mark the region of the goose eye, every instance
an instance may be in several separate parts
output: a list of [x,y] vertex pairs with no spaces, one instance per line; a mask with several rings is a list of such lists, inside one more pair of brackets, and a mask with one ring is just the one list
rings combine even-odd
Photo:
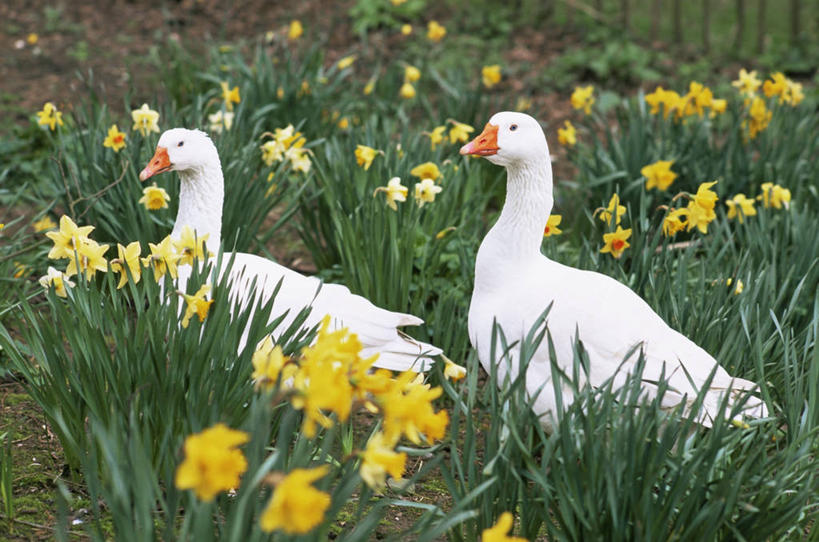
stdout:
[[184,145],[184,141],[180,141],[177,146],[180,147],[182,147]]
[[518,127],[517,124],[512,124],[509,128],[510,131],[514,131],[517,130]]

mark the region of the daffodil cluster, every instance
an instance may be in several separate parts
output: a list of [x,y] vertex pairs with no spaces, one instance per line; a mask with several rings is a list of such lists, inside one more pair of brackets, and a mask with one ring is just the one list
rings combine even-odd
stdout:
[[713,117],[726,111],[727,105],[727,100],[714,98],[712,90],[697,81],[691,81],[689,85],[688,92],[682,95],[672,90],[667,90],[660,86],[656,87],[655,91],[645,96],[645,101],[650,107],[650,113],[656,115],[662,111],[663,118],[668,118],[673,112],[675,120],[693,116],[703,117],[707,108],[710,112],[709,116]]
[[437,126],[430,132],[422,132],[423,135],[429,137],[430,141],[431,150],[433,150],[446,139],[447,124],[453,125],[449,128],[448,139],[451,144],[468,142],[470,138],[470,134],[474,131],[474,127],[464,123],[459,122],[453,119],[448,119],[446,124]]
[[[413,99],[416,95],[416,91],[413,84],[419,80],[421,76],[421,72],[417,67],[410,65],[406,65],[404,69],[404,81],[399,90],[399,96],[404,99]],[[369,94],[372,90],[368,92],[365,86],[365,94]],[[374,80],[371,80],[373,84],[374,86]],[[368,83],[369,88],[370,83]]]
[[595,211],[596,216],[599,212],[599,217],[608,227],[612,226],[612,222],[616,227],[616,231],[605,233],[603,236],[604,246],[600,249],[599,253],[607,253],[616,259],[619,259],[630,245],[628,241],[632,234],[632,228],[623,229],[620,224],[623,216],[627,213],[627,208],[620,204],[620,200],[619,195],[615,193],[611,197],[606,208],[600,208]]
[[711,189],[718,181],[700,183],[696,194],[683,194],[688,197],[688,206],[672,210],[665,216],[663,223],[663,233],[667,236],[672,236],[684,229],[690,231],[696,228],[703,234],[707,234],[708,225],[716,218],[715,205],[719,198],[716,192]]
[[292,124],[284,128],[276,128],[273,134],[265,133],[272,138],[261,145],[262,159],[266,165],[271,166],[277,162],[288,161],[294,171],[298,171],[306,174],[310,171],[312,163],[309,154],[309,150],[304,147],[306,140],[302,133],[295,130]]

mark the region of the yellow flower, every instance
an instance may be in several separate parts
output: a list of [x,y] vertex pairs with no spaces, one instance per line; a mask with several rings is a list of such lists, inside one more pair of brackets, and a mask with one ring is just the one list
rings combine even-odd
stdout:
[[494,86],[500,82],[502,77],[501,68],[498,64],[483,66],[481,71],[482,77],[482,83],[486,88],[490,88]]
[[20,278],[29,274],[31,270],[30,267],[23,264],[15,260],[13,263],[15,271],[13,275],[14,279]]
[[616,231],[611,233],[603,234],[604,246],[600,251],[600,253],[610,253],[613,257],[617,259],[621,257],[625,249],[631,245],[627,241],[633,232],[631,228],[624,230],[618,225]]
[[447,357],[441,353],[441,356],[445,363],[444,376],[449,379],[453,381],[457,381],[461,380],[467,375],[466,368],[462,366],[457,364]]
[[[375,87],[376,79],[377,78],[373,77],[368,80],[368,81],[363,89],[363,94],[365,95],[369,95],[373,92]],[[413,95],[414,97],[414,89],[412,89]],[[403,91],[403,86],[402,89]]]
[[181,490],[192,489],[200,500],[211,501],[218,493],[238,487],[240,476],[247,470],[247,462],[242,452],[237,447],[249,441],[249,435],[245,432],[234,430],[223,424],[219,423],[201,432],[188,436],[184,442],[185,459],[175,472],[175,486]]
[[373,148],[364,145],[358,144],[355,151],[355,157],[358,165],[364,168],[365,171],[369,169],[374,159],[377,155],[379,151]]
[[753,97],[761,85],[761,81],[757,77],[757,72],[754,70],[749,72],[742,68],[739,73],[739,78],[731,83],[740,93],[747,97]]
[[143,197],[138,200],[138,202],[144,205],[147,210],[157,210],[168,207],[168,203],[170,200],[169,194],[162,188],[153,183],[152,185],[144,188],[143,191]]
[[577,143],[576,134],[576,129],[567,119],[564,123],[565,128],[558,128],[558,139],[560,144],[569,146],[573,146]]
[[421,179],[431,179],[435,181],[441,177],[440,171],[437,165],[432,162],[426,162],[413,168],[410,172],[412,175]]
[[284,98],[285,94],[284,88],[282,86],[278,86],[277,89],[276,93],[277,99],[281,100]]
[[350,122],[348,117],[345,116],[340,118],[337,124],[338,128],[342,130],[346,130],[350,127]]
[[620,225],[621,218],[626,212],[627,210],[625,206],[620,205],[620,199],[619,197],[615,192],[610,199],[608,206],[604,209],[600,209],[600,219],[607,224],[611,223],[612,216],[614,216],[616,225]]
[[440,240],[447,236],[448,234],[457,229],[456,226],[450,226],[441,230],[436,234],[435,238],[436,240]]
[[591,114],[591,108],[595,101],[593,96],[594,88],[592,85],[584,87],[576,87],[570,98],[572,107],[577,110],[583,109],[586,114]]
[[691,81],[689,87],[689,92],[681,99],[681,103],[677,110],[677,117],[696,114],[701,117],[703,116],[705,107],[710,107],[713,99],[713,95],[710,89],[695,81]]
[[413,83],[419,80],[421,76],[420,70],[416,67],[411,65],[407,65],[404,70],[404,76],[405,82]]
[[433,20],[428,23],[428,30],[427,35],[428,39],[434,42],[439,42],[443,39],[446,34],[446,28],[438,23],[437,21]]
[[103,146],[107,148],[110,148],[117,152],[126,146],[125,140],[126,134],[120,131],[115,123],[109,128],[106,139],[104,139]]
[[308,149],[293,146],[285,152],[285,157],[290,161],[293,171],[301,172],[305,174],[308,173],[311,168],[312,163],[310,159]]
[[407,456],[404,452],[398,453],[393,450],[393,444],[387,441],[383,433],[379,432],[371,437],[365,450],[360,453],[362,459],[359,473],[363,481],[371,488],[377,490],[383,489],[386,484],[386,475],[388,474],[395,479],[400,479],[404,472]]
[[749,136],[752,140],[762,131],[766,129],[772,117],[772,112],[768,110],[764,100],[756,96],[751,103],[749,114],[750,118],[747,124],[749,131]]
[[34,33],[29,33],[26,38],[27,43],[30,45],[36,45],[39,39],[39,38],[38,34]]
[[444,138],[444,133],[446,130],[446,125],[442,125],[434,128],[432,132],[424,132],[422,133],[430,138],[431,150],[435,150],[436,146],[442,142]]
[[48,259],[53,259],[74,258],[74,253],[82,241],[88,240],[88,236],[94,228],[94,226],[87,226],[79,227],[72,221],[70,217],[63,215],[60,219],[60,227],[59,231],[53,232],[46,232],[44,235],[53,241],[54,245],[48,254]]
[[207,316],[210,306],[215,301],[206,297],[210,292],[211,288],[210,284],[206,284],[201,286],[197,292],[192,295],[182,293],[184,299],[187,303],[185,313],[181,322],[182,328],[187,328],[191,318],[195,313],[198,317],[200,322],[203,322]]
[[408,0],[390,0],[393,6],[399,6],[407,1]]
[[686,224],[686,230],[690,231],[696,227],[701,233],[706,234],[708,226],[716,217],[713,208],[708,208],[698,204],[696,201],[692,200],[688,204],[686,208],[687,223]]
[[275,530],[281,530],[288,534],[306,534],[322,523],[327,509],[330,505],[331,499],[330,495],[315,488],[311,484],[328,473],[329,467],[325,465],[320,467],[311,469],[294,469],[277,485],[270,501],[263,512],[260,521],[261,529],[265,532],[271,532]]
[[414,87],[410,83],[406,82],[401,86],[399,93],[400,97],[404,99],[411,99],[416,96],[416,92]]
[[45,288],[54,288],[56,295],[63,298],[67,297],[66,286],[74,287],[74,283],[70,281],[68,275],[52,267],[48,266],[47,274],[39,278],[39,283]]
[[551,214],[553,215],[550,215],[544,228],[544,237],[548,237],[554,235],[560,235],[563,231],[558,227],[562,220],[562,215]]
[[717,180],[712,182],[706,182],[699,185],[697,193],[694,195],[693,199],[696,204],[706,209],[713,210],[719,198],[716,192],[712,191],[711,187],[717,184]]
[[776,72],[771,75],[771,79],[765,81],[763,85],[763,92],[766,97],[770,98],[775,96],[779,96],[779,103],[784,103],[786,98],[787,88],[787,80],[782,72]]
[[387,388],[375,394],[382,411],[384,421],[383,430],[387,441],[396,441],[402,434],[415,444],[422,444],[421,435],[425,435],[428,442],[441,439],[445,436],[446,431],[449,421],[448,414],[444,409],[434,413],[432,402],[441,395],[442,389],[438,387],[430,389],[428,385],[416,380],[417,374],[410,371],[406,371],[390,382]]
[[398,177],[393,177],[388,183],[388,185],[384,187],[380,187],[376,188],[373,194],[374,198],[377,193],[382,192],[386,193],[386,202],[389,207],[397,211],[397,206],[396,202],[405,202],[408,191],[408,187],[401,185],[401,179]]
[[532,105],[532,101],[531,98],[525,97],[519,97],[516,102],[515,109],[517,111],[526,111],[530,109]]
[[466,143],[470,138],[469,134],[475,130],[472,126],[452,120],[449,121],[452,122],[453,126],[450,130],[449,135],[450,143],[462,142]]
[[50,216],[46,215],[39,220],[34,222],[32,225],[34,229],[37,233],[56,228],[57,224],[52,220]]
[[761,185],[762,194],[756,198],[761,200],[765,208],[773,207],[780,210],[783,206],[788,210],[791,199],[791,194],[790,190],[778,185],[768,182]]
[[711,106],[711,117],[713,117],[717,114],[721,114],[725,112],[727,108],[727,99],[713,99]]
[[434,180],[426,178],[415,184],[415,189],[414,196],[419,207],[421,207],[426,203],[434,202],[436,194],[442,192],[442,187],[435,184]]
[[311,92],[310,84],[307,80],[303,80],[301,84],[300,89],[297,95],[300,97],[305,95],[309,95]]
[[208,115],[209,125],[210,131],[214,133],[221,133],[223,130],[228,131],[231,129],[235,114],[229,111],[224,112],[220,110],[215,113]]
[[302,23],[298,20],[293,20],[290,24],[288,30],[288,38],[290,41],[294,41],[298,39],[302,36],[303,32],[303,27]]
[[403,24],[401,28],[401,33],[406,36],[411,34],[413,29],[411,25],[409,24]]
[[744,217],[756,215],[757,211],[754,207],[755,200],[747,198],[744,194],[741,193],[734,196],[732,199],[726,200],[726,204],[728,207],[727,218],[732,219],[737,216],[740,223],[744,223]]
[[337,66],[339,70],[343,70],[351,66],[356,60],[356,55],[350,55],[345,57],[344,57],[338,61]]
[[[737,283],[735,288],[734,291],[734,295],[738,295],[742,293],[744,289],[744,284],[742,280],[741,279],[737,279]],[[731,286],[733,282],[733,279],[729,277],[726,281],[726,286]]]
[[125,246],[117,244],[118,257],[111,261],[111,270],[114,272],[120,272],[121,276],[117,288],[120,289],[128,282],[128,274],[125,267],[129,270],[135,284],[139,282],[141,277],[141,266],[140,257],[141,247],[139,241],[134,241]]
[[206,249],[206,243],[210,234],[200,235],[187,224],[182,229],[180,235],[179,240],[173,240],[174,249],[178,255],[177,265],[192,265],[195,259],[203,262],[207,257],[211,257],[214,255]]
[[289,358],[284,355],[282,349],[279,345],[274,345],[272,337],[268,335],[264,340],[259,343],[252,357],[252,364],[254,368],[252,376],[257,388],[259,387],[269,390],[277,384],[280,375],[285,366],[291,367],[294,370],[287,374],[283,375],[283,380],[293,375],[296,368],[296,364],[288,364]]
[[174,249],[170,235],[168,235],[158,244],[149,243],[151,255],[143,258],[143,265],[153,267],[157,282],[164,276],[167,271],[174,280],[177,276],[177,263],[179,258]]
[[785,102],[790,104],[791,106],[795,106],[802,102],[804,98],[804,96],[801,83],[797,83],[789,79],[786,80]]
[[483,530],[481,540],[483,542],[527,542],[527,539],[519,537],[508,536],[508,534],[513,525],[514,521],[513,515],[509,512],[503,512],[496,523],[493,527]]
[[108,249],[110,245],[100,245],[88,238],[84,238],[79,241],[76,255],[72,254],[65,273],[69,277],[73,276],[79,272],[84,272],[87,280],[89,280],[95,275],[96,271],[107,272],[107,262],[103,256]]
[[36,113],[38,118],[38,125],[43,126],[48,126],[51,131],[55,130],[57,125],[63,126],[62,113],[58,111],[55,105],[51,102],[44,103],[44,105],[42,110]]
[[158,112],[150,109],[147,104],[143,104],[141,108],[133,110],[131,113],[134,124],[132,129],[140,132],[140,134],[144,137],[150,132],[160,133],[159,132],[158,120],[160,116]]
[[686,224],[683,218],[688,214],[688,210],[684,208],[678,209],[671,212],[664,218],[663,225],[663,232],[665,236],[672,236],[686,228]]
[[677,174],[670,169],[674,161],[665,161],[661,160],[646,166],[641,169],[641,173],[646,179],[646,190],[656,187],[660,190],[667,190],[677,177]]
[[650,114],[659,114],[661,105],[663,108],[663,117],[667,118],[671,112],[679,106],[681,99],[678,93],[672,90],[664,90],[661,86],[657,86],[654,92],[645,96],[646,103],[650,104]]
[[222,95],[222,98],[225,104],[226,109],[229,111],[233,111],[233,103],[237,104],[241,101],[239,89],[237,85],[231,90],[227,81],[221,81],[220,83]]
[[265,164],[271,167],[275,161],[282,161],[286,147],[281,142],[274,140],[268,140],[260,146],[262,153],[262,159]]

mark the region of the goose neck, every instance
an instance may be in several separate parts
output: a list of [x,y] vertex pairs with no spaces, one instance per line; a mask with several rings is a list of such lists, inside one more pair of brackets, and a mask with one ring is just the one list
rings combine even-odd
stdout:
[[222,211],[224,196],[224,182],[220,164],[215,162],[207,165],[179,171],[180,181],[179,207],[172,237],[178,237],[185,226],[191,227],[199,237],[208,236],[206,243],[209,251],[217,253],[220,245],[222,217]]

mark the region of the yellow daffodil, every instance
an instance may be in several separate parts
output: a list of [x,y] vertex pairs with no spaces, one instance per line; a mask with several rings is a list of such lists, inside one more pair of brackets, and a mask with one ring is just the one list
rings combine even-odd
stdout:
[[441,41],[445,36],[447,32],[445,26],[440,25],[437,21],[433,20],[428,23],[427,39],[436,43]]
[[13,263],[15,270],[13,274],[13,278],[18,279],[29,274],[31,270],[30,267],[23,264],[15,260]]
[[796,106],[803,101],[804,97],[801,83],[797,83],[792,81],[793,80],[787,79],[786,84],[785,101],[792,106]]
[[681,102],[685,104],[684,107],[677,107],[677,117],[688,116],[696,114],[701,117],[703,116],[705,107],[710,107],[713,100],[713,94],[709,88],[693,80],[689,85],[689,92],[682,98]]
[[177,264],[179,257],[175,251],[173,245],[170,235],[168,235],[158,244],[149,243],[149,247],[151,251],[151,255],[143,258],[143,265],[150,266],[154,269],[155,278],[158,282],[167,272],[175,280],[177,276]]
[[281,142],[274,140],[269,140],[262,144],[260,148],[262,152],[262,161],[268,166],[272,166],[274,162],[283,160],[286,147]]
[[432,402],[440,396],[443,390],[439,387],[432,388],[417,379],[417,374],[410,371],[406,371],[390,382],[386,389],[376,394],[377,400],[382,410],[384,422],[383,429],[386,440],[395,442],[402,434],[417,446],[422,443],[422,434],[426,437],[427,443],[442,439],[445,435],[449,420],[447,412],[443,409],[435,413]]
[[401,27],[401,33],[405,36],[407,36],[411,34],[413,30],[412,26],[409,24],[403,24]]
[[411,99],[415,97],[416,93],[415,89],[411,83],[405,82],[400,88],[399,92],[399,96],[404,99]]
[[410,172],[412,175],[421,179],[430,179],[437,181],[441,176],[438,166],[432,162],[426,162],[413,168]]
[[213,299],[206,299],[211,290],[209,283],[201,286],[195,294],[191,295],[182,293],[183,297],[186,302],[186,309],[181,324],[183,328],[187,328],[191,318],[195,313],[198,317],[200,322],[203,322],[207,316],[210,308],[214,301]]
[[430,140],[431,150],[435,150],[436,146],[442,142],[444,138],[444,134],[446,130],[446,125],[436,126],[431,132],[423,132],[423,135],[429,136]]
[[281,100],[284,98],[285,94],[284,88],[282,86],[278,86],[277,89],[276,93],[277,99]]
[[509,512],[504,512],[501,515],[495,525],[482,531],[481,542],[527,542],[527,539],[508,535],[509,532],[513,526],[514,520],[513,515]]
[[113,124],[109,129],[106,138],[104,139],[103,146],[111,149],[117,152],[126,146],[125,139],[127,135],[119,130],[116,124]]
[[544,237],[549,237],[553,235],[560,235],[563,231],[558,227],[562,220],[562,215],[551,214],[553,215],[550,215],[544,228]]
[[532,99],[527,97],[519,97],[516,102],[515,110],[521,112],[526,111],[530,109],[532,105]]
[[30,45],[36,45],[39,39],[39,38],[38,34],[34,33],[29,33],[26,38],[26,42]]
[[572,107],[577,110],[583,109],[587,115],[591,113],[591,106],[595,103],[595,99],[593,95],[594,88],[591,84],[585,87],[576,87],[572,94],[570,99]]
[[208,257],[212,257],[214,255],[206,249],[206,243],[210,234],[199,235],[196,231],[186,224],[182,229],[178,240],[173,241],[174,249],[179,256],[177,262],[178,265],[193,265],[195,258],[202,262]]
[[740,93],[749,98],[754,96],[757,91],[762,84],[762,83],[757,77],[757,73],[755,70],[748,72],[746,69],[742,68],[739,73],[739,78],[731,83]]
[[[252,363],[254,370],[252,374],[253,379],[257,388],[268,390],[272,389],[277,383],[281,374],[284,380],[292,376],[296,368],[296,364],[289,364],[289,358],[284,355],[282,349],[279,345],[274,345],[272,337],[268,335],[264,340],[259,343],[252,357]],[[287,366],[293,369],[289,374],[283,370]]]
[[232,126],[235,114],[230,111],[224,111],[220,110],[215,113],[208,115],[209,125],[210,131],[214,133],[222,133],[222,131],[230,131]]
[[76,255],[72,254],[65,272],[66,275],[70,277],[75,275],[79,272],[84,272],[87,280],[91,280],[97,271],[106,272],[108,268],[106,259],[103,256],[110,246],[106,244],[100,245],[91,239],[85,238],[80,240],[76,249]]
[[766,129],[772,117],[772,112],[767,109],[765,102],[762,98],[756,97],[752,100],[749,112],[749,119],[747,123],[750,139],[754,139],[758,134]]
[[222,96],[227,111],[233,111],[233,104],[239,104],[241,100],[240,95],[239,87],[234,85],[233,89],[229,89],[229,83],[226,81],[221,81],[220,84]]
[[388,442],[383,433],[379,432],[371,437],[364,451],[360,454],[362,459],[359,473],[363,481],[371,488],[375,490],[383,489],[386,484],[386,475],[388,474],[395,479],[400,479],[404,472],[407,456],[404,452],[399,453],[394,451],[392,443]]
[[741,224],[743,223],[745,217],[756,215],[757,211],[754,207],[755,200],[747,198],[744,194],[740,193],[725,202],[728,207],[727,218],[732,219],[736,216]]
[[483,66],[481,72],[483,85],[487,88],[491,88],[500,82],[502,77],[501,66],[497,64],[491,65]]
[[39,278],[39,282],[45,289],[52,288],[59,297],[67,298],[66,287],[73,287],[74,283],[70,281],[68,275],[50,266],[48,266],[47,274]]
[[389,207],[397,212],[397,206],[396,202],[405,202],[408,192],[408,188],[402,185],[400,177],[393,177],[388,183],[388,185],[376,188],[373,194],[374,198],[377,193],[382,192],[386,193],[386,202]]
[[782,72],[776,72],[771,75],[769,80],[764,81],[763,86],[763,92],[766,97],[770,98],[775,96],[779,96],[779,103],[784,103],[786,98],[787,86],[787,79]]
[[708,208],[698,204],[695,200],[690,200],[685,210],[687,218],[686,227],[686,231],[690,231],[696,228],[703,234],[707,234],[708,225],[716,218],[713,208]]
[[358,144],[354,153],[358,165],[362,167],[365,171],[369,169],[374,159],[379,153],[376,149],[364,145]]
[[[742,293],[744,289],[744,284],[742,280],[741,279],[737,279],[737,283],[734,289],[734,295],[738,295]],[[730,287],[733,283],[733,279],[729,277],[726,281],[726,285]]]
[[144,138],[150,132],[160,133],[159,132],[158,120],[160,116],[158,112],[149,108],[147,104],[143,104],[141,108],[133,110],[131,113],[134,124],[132,129],[139,132]]
[[88,239],[88,235],[92,232],[95,226],[86,226],[78,227],[69,216],[63,215],[60,219],[60,230],[55,232],[51,231],[45,233],[45,236],[53,241],[54,245],[48,254],[48,259],[53,259],[74,258],[74,252],[79,246],[81,242]]
[[416,67],[411,65],[407,65],[404,70],[404,76],[405,82],[413,83],[419,80],[421,76],[420,70]]
[[302,36],[303,32],[303,26],[300,20],[294,20],[289,24],[288,31],[288,40],[293,41],[298,40]]
[[338,61],[337,66],[339,70],[343,70],[351,66],[356,60],[356,55],[350,55],[345,57],[344,57]]
[[576,134],[576,130],[570,121],[566,120],[564,123],[564,128],[558,128],[558,139],[560,144],[568,146],[573,146],[577,143]]
[[450,233],[458,229],[454,226],[450,226],[448,227],[443,229],[438,232],[435,237],[436,240],[440,240],[447,236]]
[[345,116],[340,118],[337,124],[338,128],[342,130],[346,130],[350,127],[350,122],[348,117]]
[[129,270],[135,284],[139,282],[141,277],[141,263],[140,259],[141,247],[139,241],[134,241],[125,246],[118,243],[117,248],[118,254],[117,258],[111,261],[111,271],[121,273],[118,289],[122,288],[128,281],[128,272]]
[[54,131],[58,125],[63,126],[62,114],[51,101],[44,104],[42,111],[37,112],[38,121],[38,125],[43,126],[48,126],[51,131]]
[[623,230],[621,226],[617,226],[616,232],[603,234],[604,246],[599,253],[610,253],[614,258],[619,259],[622,255],[625,249],[631,245],[627,241],[633,232],[631,228]]
[[157,210],[168,207],[168,203],[170,200],[169,194],[162,188],[153,183],[152,185],[144,188],[143,191],[143,196],[137,202],[143,204],[146,210]]
[[462,366],[457,364],[447,357],[441,353],[441,356],[445,362],[444,375],[447,378],[453,381],[459,381],[463,379],[467,373],[466,368]]
[[678,209],[671,212],[664,218],[663,225],[663,234],[666,236],[672,236],[686,228],[686,224],[684,218],[687,214],[688,210],[684,208]]
[[678,107],[681,99],[678,93],[672,90],[666,90],[659,86],[657,86],[654,92],[645,96],[646,103],[650,106],[650,114],[659,114],[661,105],[663,108],[663,117],[668,118],[669,114]]
[[677,173],[671,171],[671,166],[674,161],[665,161],[661,160],[646,166],[641,169],[641,173],[646,179],[645,189],[649,190],[656,187],[660,190],[664,190],[668,189],[677,177]]
[[38,233],[56,228],[57,224],[53,221],[51,217],[45,214],[41,219],[36,221],[32,224],[34,231]]
[[285,152],[285,156],[290,162],[293,171],[301,172],[301,173],[306,174],[310,171],[312,163],[310,158],[308,149],[293,146],[286,151]]
[[713,117],[719,114],[724,114],[727,108],[727,99],[713,99],[711,106],[711,112],[710,116]]
[[475,130],[472,126],[452,120],[449,121],[453,124],[449,134],[450,143],[460,142],[465,143],[471,138],[469,134]]
[[608,206],[604,209],[599,209],[600,213],[600,219],[607,224],[611,223],[612,215],[615,219],[615,225],[619,225],[622,217],[627,211],[626,207],[620,204],[620,197],[615,192],[610,199]]
[[[370,95],[374,91],[376,82],[376,77],[371,77],[366,84],[363,89],[363,94],[366,95]],[[414,95],[414,89],[412,89],[413,91],[413,97]]]
[[717,193],[710,188],[716,184],[717,184],[717,180],[712,182],[705,182],[700,184],[696,193],[693,198],[694,202],[703,208],[713,210],[717,201],[719,200]]
[[761,184],[761,195],[756,198],[761,200],[765,208],[774,207],[772,208],[780,209],[783,207],[788,210],[791,199],[791,194],[790,190],[779,185],[769,182]]
[[331,503],[330,495],[313,487],[312,483],[326,475],[330,468],[325,465],[311,469],[295,469],[289,473],[277,484],[272,497],[262,514],[260,520],[261,529],[265,532],[279,530],[292,535],[308,533],[323,522],[325,514]]
[[181,490],[192,489],[200,500],[211,501],[218,493],[239,487],[240,476],[247,470],[247,461],[238,446],[249,441],[249,435],[245,432],[234,430],[223,424],[219,423],[199,433],[188,436],[184,444],[185,459],[175,472],[175,486]]
[[415,189],[414,196],[419,207],[421,207],[426,203],[434,202],[436,194],[440,193],[442,191],[442,187],[435,184],[435,183],[432,179],[426,178],[415,184]]

